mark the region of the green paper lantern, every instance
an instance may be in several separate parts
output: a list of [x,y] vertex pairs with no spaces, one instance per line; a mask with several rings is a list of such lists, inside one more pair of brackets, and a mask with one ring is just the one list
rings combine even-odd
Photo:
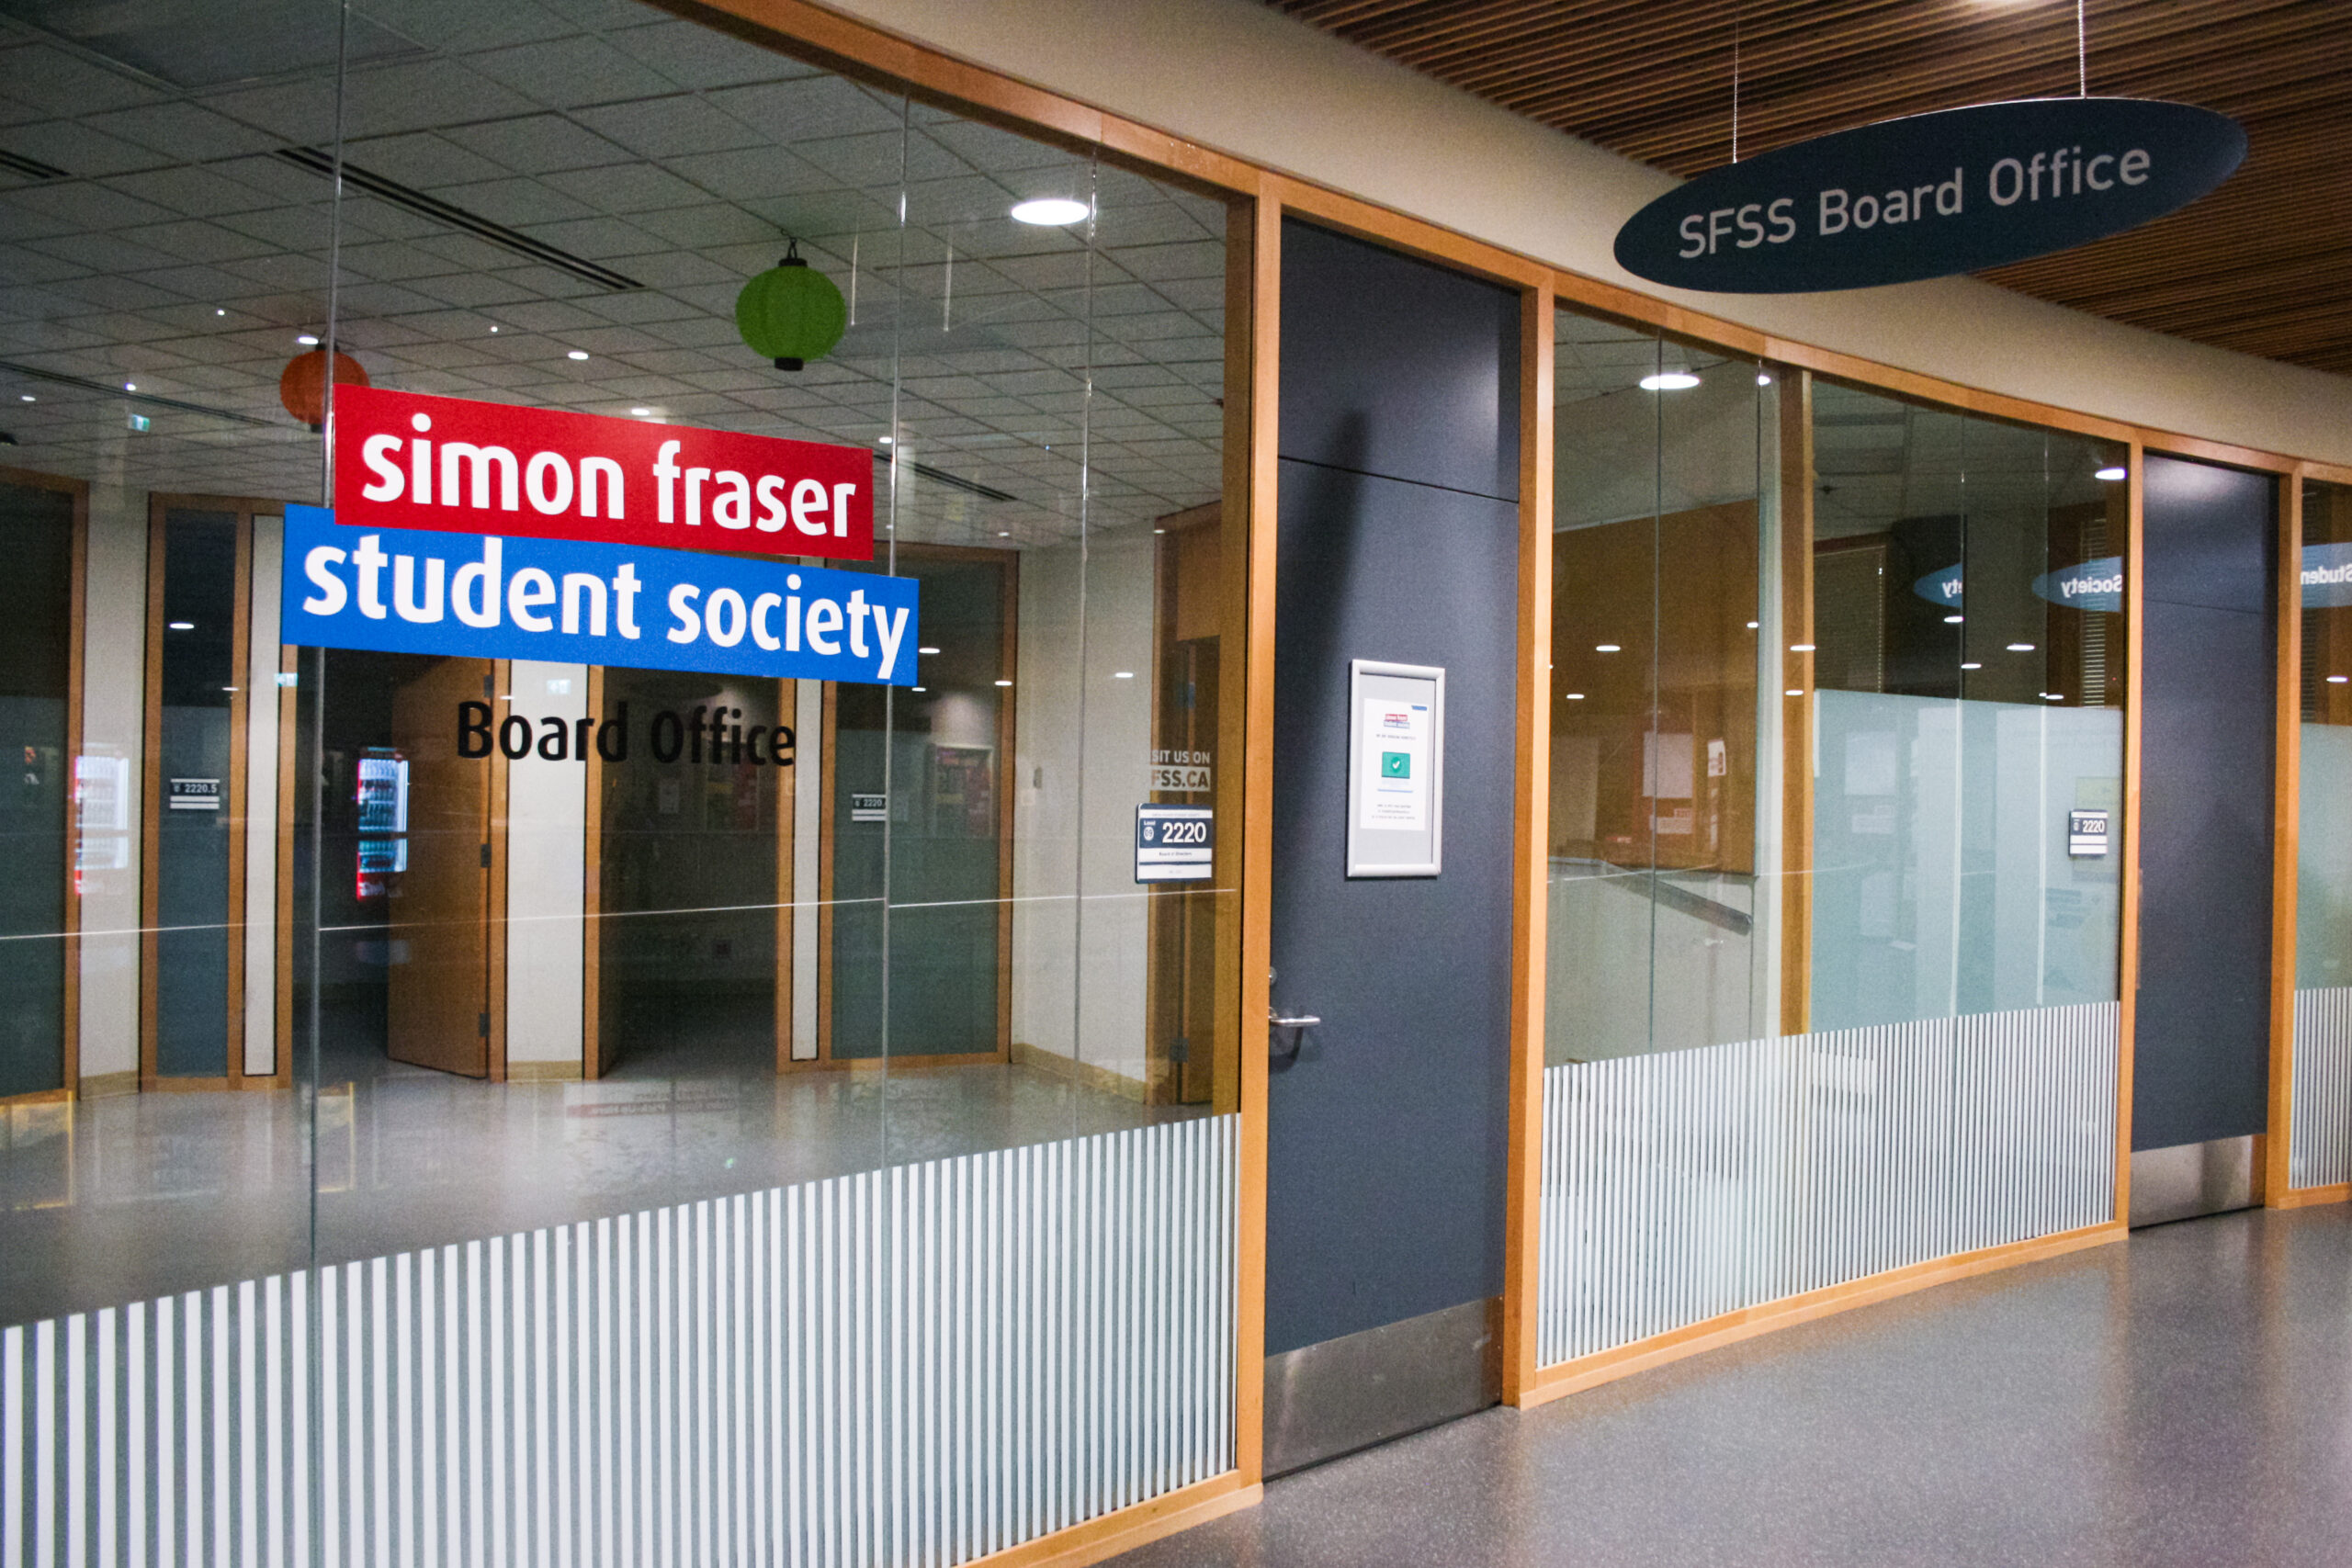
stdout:
[[799,371],[807,361],[824,357],[839,341],[847,324],[847,308],[841,291],[831,281],[798,256],[795,241],[778,265],[752,278],[740,292],[736,304],[736,321],[742,341],[782,370]]

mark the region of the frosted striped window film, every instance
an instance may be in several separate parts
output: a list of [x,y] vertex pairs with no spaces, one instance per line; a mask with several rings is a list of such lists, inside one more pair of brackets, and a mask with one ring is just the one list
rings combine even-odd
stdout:
[[2297,990],[2294,1000],[2293,1098],[2290,1142],[2290,1186],[2296,1188],[2319,1187],[2352,1181],[2352,987]]
[[1744,1308],[1956,1253],[2064,1232],[2112,1220],[2118,1006],[2110,1002],[1983,1014],[1734,1043],[1549,1068],[1544,1077],[1539,1361],[1556,1364]]
[[0,1561],[12,1564],[958,1564],[1232,1469],[1237,1117],[1227,1115],[952,1158],[360,1261],[14,1326],[0,1333]]

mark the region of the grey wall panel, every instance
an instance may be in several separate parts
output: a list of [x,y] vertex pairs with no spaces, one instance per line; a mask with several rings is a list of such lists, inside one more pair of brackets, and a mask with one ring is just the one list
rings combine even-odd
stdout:
[[1517,378],[1519,302],[1516,292],[1295,220],[1283,228],[1280,452],[1283,457],[1510,500],[1518,494]]
[[2157,1148],[2258,1133],[2267,1126],[2267,999],[2272,881],[2275,643],[2275,481],[2267,477],[2153,456],[2147,460],[2144,515],[2140,977],[2136,1032],[2132,1147]]
[[[1296,1064],[1271,1080],[1268,1348],[1270,1355],[1494,1294],[1500,1289],[1507,1102],[1516,508],[1503,502],[1286,462],[1282,465],[1272,921],[1276,1001],[1322,1017]],[[1430,879],[1350,880],[1344,875],[1348,667],[1355,657],[1437,665],[1447,669],[1443,874]]]

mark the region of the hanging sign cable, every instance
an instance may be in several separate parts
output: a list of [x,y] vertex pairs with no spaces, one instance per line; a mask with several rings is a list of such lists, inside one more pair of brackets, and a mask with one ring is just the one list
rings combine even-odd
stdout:
[[1732,109],[1733,160],[1647,204],[1621,227],[1613,249],[1620,265],[1648,281],[1700,291],[1779,294],[1872,287],[1981,270],[2074,247],[2140,226],[2198,200],[2226,180],[2245,159],[2245,131],[2227,116],[2187,104],[2087,95],[2086,24],[2077,3],[2077,96],[1986,103],[1892,119],[1778,148],[1744,163],[1738,160],[1740,36],[1735,17]]

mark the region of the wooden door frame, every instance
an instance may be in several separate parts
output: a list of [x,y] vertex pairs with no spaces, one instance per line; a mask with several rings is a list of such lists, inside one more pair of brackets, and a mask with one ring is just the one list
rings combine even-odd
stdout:
[[59,1087],[0,1098],[0,1107],[74,1100],[80,1097],[81,913],[78,887],[79,823],[78,769],[83,748],[85,677],[89,484],[85,480],[0,465],[0,482],[67,495],[70,502],[68,659],[63,757],[63,901],[59,938],[62,944]]
[[[775,678],[779,722],[792,725],[796,738],[792,773],[775,772],[775,874],[773,1031],[775,1066],[779,1073],[791,1066],[794,963],[793,944],[796,807],[799,748],[797,720],[797,680],[788,677]],[[590,1080],[600,1078],[609,1065],[603,1056],[606,1042],[602,1025],[604,909],[602,897],[605,761],[593,744],[582,759],[585,768],[582,947],[582,1077]],[[605,721],[605,666],[589,666],[585,711],[599,726]]]
[[1020,686],[1017,671],[1020,552],[1009,548],[910,543],[892,544],[893,560],[977,561],[1002,566],[1000,662],[1012,682],[1003,688],[998,737],[997,807],[998,818],[997,1046],[992,1053],[944,1054],[837,1058],[831,1050],[835,748],[837,682],[823,682],[820,766],[816,1056],[791,1061],[788,1040],[779,1053],[779,1071],[944,1066],[1010,1063],[1014,808],[1013,764]]

